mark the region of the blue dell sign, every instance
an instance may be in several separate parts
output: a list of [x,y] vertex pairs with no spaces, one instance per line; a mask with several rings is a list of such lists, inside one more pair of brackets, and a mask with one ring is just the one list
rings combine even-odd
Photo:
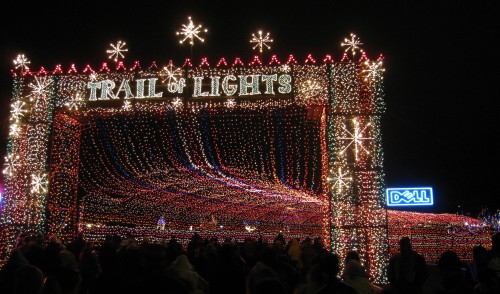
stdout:
[[433,205],[433,192],[432,188],[428,187],[421,188],[387,188],[386,192],[387,202],[387,206],[429,206]]

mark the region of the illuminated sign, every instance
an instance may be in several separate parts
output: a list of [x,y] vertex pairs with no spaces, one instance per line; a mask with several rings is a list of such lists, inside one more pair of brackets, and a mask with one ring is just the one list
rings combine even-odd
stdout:
[[387,202],[387,206],[429,206],[433,205],[433,192],[432,188],[428,187],[421,188],[387,188],[386,192]]
[[181,78],[177,81],[163,85],[158,82],[159,78],[155,77],[144,79],[137,79],[133,80],[126,78],[117,81],[106,79],[107,80],[87,82],[87,88],[88,90],[87,101],[93,101],[119,99],[163,98],[173,94],[182,94],[188,85],[192,85],[193,91],[189,96],[194,97],[244,96],[259,95],[265,95],[288,94],[292,92],[292,76],[288,74],[255,74],[251,75],[231,75],[206,77],[200,76],[195,76],[189,79]]

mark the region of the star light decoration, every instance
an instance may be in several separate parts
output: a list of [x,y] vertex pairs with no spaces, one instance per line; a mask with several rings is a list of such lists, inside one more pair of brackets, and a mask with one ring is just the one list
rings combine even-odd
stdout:
[[343,172],[341,167],[339,165],[337,173],[334,173],[333,169],[330,170],[330,174],[333,174],[333,177],[328,177],[327,180],[329,181],[333,181],[332,187],[330,188],[335,189],[335,187],[338,194],[342,194],[342,191],[343,187],[349,188],[349,187],[347,183],[353,179],[349,176],[349,171]]
[[358,159],[358,155],[361,149],[367,154],[371,154],[363,145],[363,141],[374,140],[374,137],[364,137],[363,133],[364,133],[371,124],[372,123],[367,123],[364,128],[360,129],[359,123],[355,117],[352,121],[353,121],[354,129],[354,133],[352,133],[344,126],[344,131],[348,133],[349,137],[342,137],[339,139],[349,141],[348,145],[339,153],[342,154],[352,145],[354,145],[354,150],[356,162]]
[[16,69],[20,68],[22,74],[25,70],[29,70],[28,64],[30,64],[30,62],[24,54],[19,54],[15,60],[14,59],[14,64]]
[[252,38],[250,41],[250,43],[255,43],[255,45],[253,47],[254,51],[257,48],[259,48],[259,52],[262,53],[264,47],[268,49],[272,48],[267,44],[273,42],[273,39],[270,38],[270,33],[268,32],[264,37],[262,31],[258,31],[258,36],[255,35],[255,33],[252,33]]
[[351,33],[350,35],[350,39],[346,38],[344,40],[341,44],[342,47],[346,47],[344,51],[348,53],[349,49],[354,57],[357,51],[362,51],[359,46],[364,44],[360,42],[360,40],[355,34]]
[[110,45],[111,47],[112,48],[106,51],[109,55],[109,59],[113,59],[116,63],[119,59],[124,59],[125,55],[121,52],[128,52],[128,50],[129,49],[125,48],[126,43],[121,41],[118,41],[116,45],[115,45],[111,43]]
[[194,44],[194,40],[197,39],[201,41],[202,42],[204,42],[204,38],[203,38],[199,35],[203,32],[205,33],[209,31],[206,28],[202,30],[202,25],[199,25],[195,26],[190,16],[188,18],[189,21],[187,25],[183,24],[180,30],[176,32],[176,35],[181,35],[185,37],[179,41],[181,45],[182,44],[188,39],[189,39],[189,43],[192,47]]

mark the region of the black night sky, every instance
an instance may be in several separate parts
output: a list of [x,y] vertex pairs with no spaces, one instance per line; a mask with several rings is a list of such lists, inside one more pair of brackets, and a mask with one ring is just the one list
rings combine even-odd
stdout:
[[272,49],[264,53],[264,61],[274,53],[284,62],[290,53],[302,61],[310,52],[319,61],[328,53],[338,61],[342,55],[341,41],[352,32],[359,37],[368,56],[374,59],[381,53],[385,56],[385,98],[387,110],[382,119],[385,174],[388,187],[430,186],[434,188],[435,206],[421,211],[444,212],[457,212],[458,207],[474,216],[481,207],[500,208],[497,189],[499,156],[497,106],[500,69],[496,44],[500,39],[500,18],[497,10],[492,7],[494,1],[477,1],[461,4],[450,1],[437,7],[434,1],[370,1],[368,5],[353,0],[348,4],[335,1],[299,1],[298,5],[288,1],[181,1],[177,4],[167,1],[70,1],[2,2],[1,17],[0,87],[1,131],[0,162],[3,166],[9,122],[13,61],[19,53],[24,53],[31,62],[31,69],[37,71],[42,66],[51,71],[59,63],[66,71],[73,62],[80,71],[89,63],[95,70],[108,60],[106,52],[111,42],[126,41],[129,51],[124,62],[129,67],[136,59],[146,68],[153,61],[165,66],[171,58],[177,66],[190,55],[189,44],[179,45],[175,32],[186,22],[188,16],[209,29],[204,44],[195,44],[193,54],[195,65],[205,55],[213,64],[222,57],[232,61],[236,56],[248,61],[255,53],[249,43],[252,34],[260,30],[269,31],[274,41]]

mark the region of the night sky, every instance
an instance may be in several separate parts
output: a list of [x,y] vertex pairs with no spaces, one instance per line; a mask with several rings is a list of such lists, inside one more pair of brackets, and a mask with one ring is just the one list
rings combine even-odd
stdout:
[[388,187],[430,186],[434,188],[435,206],[418,211],[447,212],[465,211],[475,215],[483,206],[495,210],[500,208],[497,191],[499,151],[498,109],[500,68],[497,54],[500,34],[500,19],[498,11],[492,7],[494,1],[474,1],[467,5],[447,1],[450,5],[435,6],[435,1],[370,1],[369,6],[352,0],[350,4],[341,4],[334,1],[300,1],[301,5],[289,5],[290,1],[230,1],[180,1],[178,5],[167,1],[133,1],[133,5],[125,1],[46,1],[26,3],[15,1],[3,1],[1,10],[0,107],[1,129],[0,162],[3,167],[9,122],[13,61],[19,53],[24,53],[31,62],[31,70],[38,71],[41,66],[50,71],[59,63],[67,71],[73,62],[80,72],[87,64],[98,70],[101,64],[109,61],[105,52],[112,41],[125,40],[129,50],[124,62],[128,67],[137,59],[145,68],[154,61],[163,66],[171,59],[178,66],[191,54],[188,44],[180,45],[175,34],[190,16],[209,30],[204,44],[195,44],[192,55],[196,65],[205,55],[213,65],[223,56],[230,62],[237,56],[248,62],[255,53],[249,43],[252,34],[260,30],[269,31],[274,41],[272,49],[264,53],[264,61],[275,53],[282,62],[292,53],[301,62],[310,52],[319,61],[328,53],[338,61],[342,55],[341,41],[352,32],[359,37],[368,56],[374,59],[381,53],[385,56],[384,88],[387,110],[382,119],[385,174]]

